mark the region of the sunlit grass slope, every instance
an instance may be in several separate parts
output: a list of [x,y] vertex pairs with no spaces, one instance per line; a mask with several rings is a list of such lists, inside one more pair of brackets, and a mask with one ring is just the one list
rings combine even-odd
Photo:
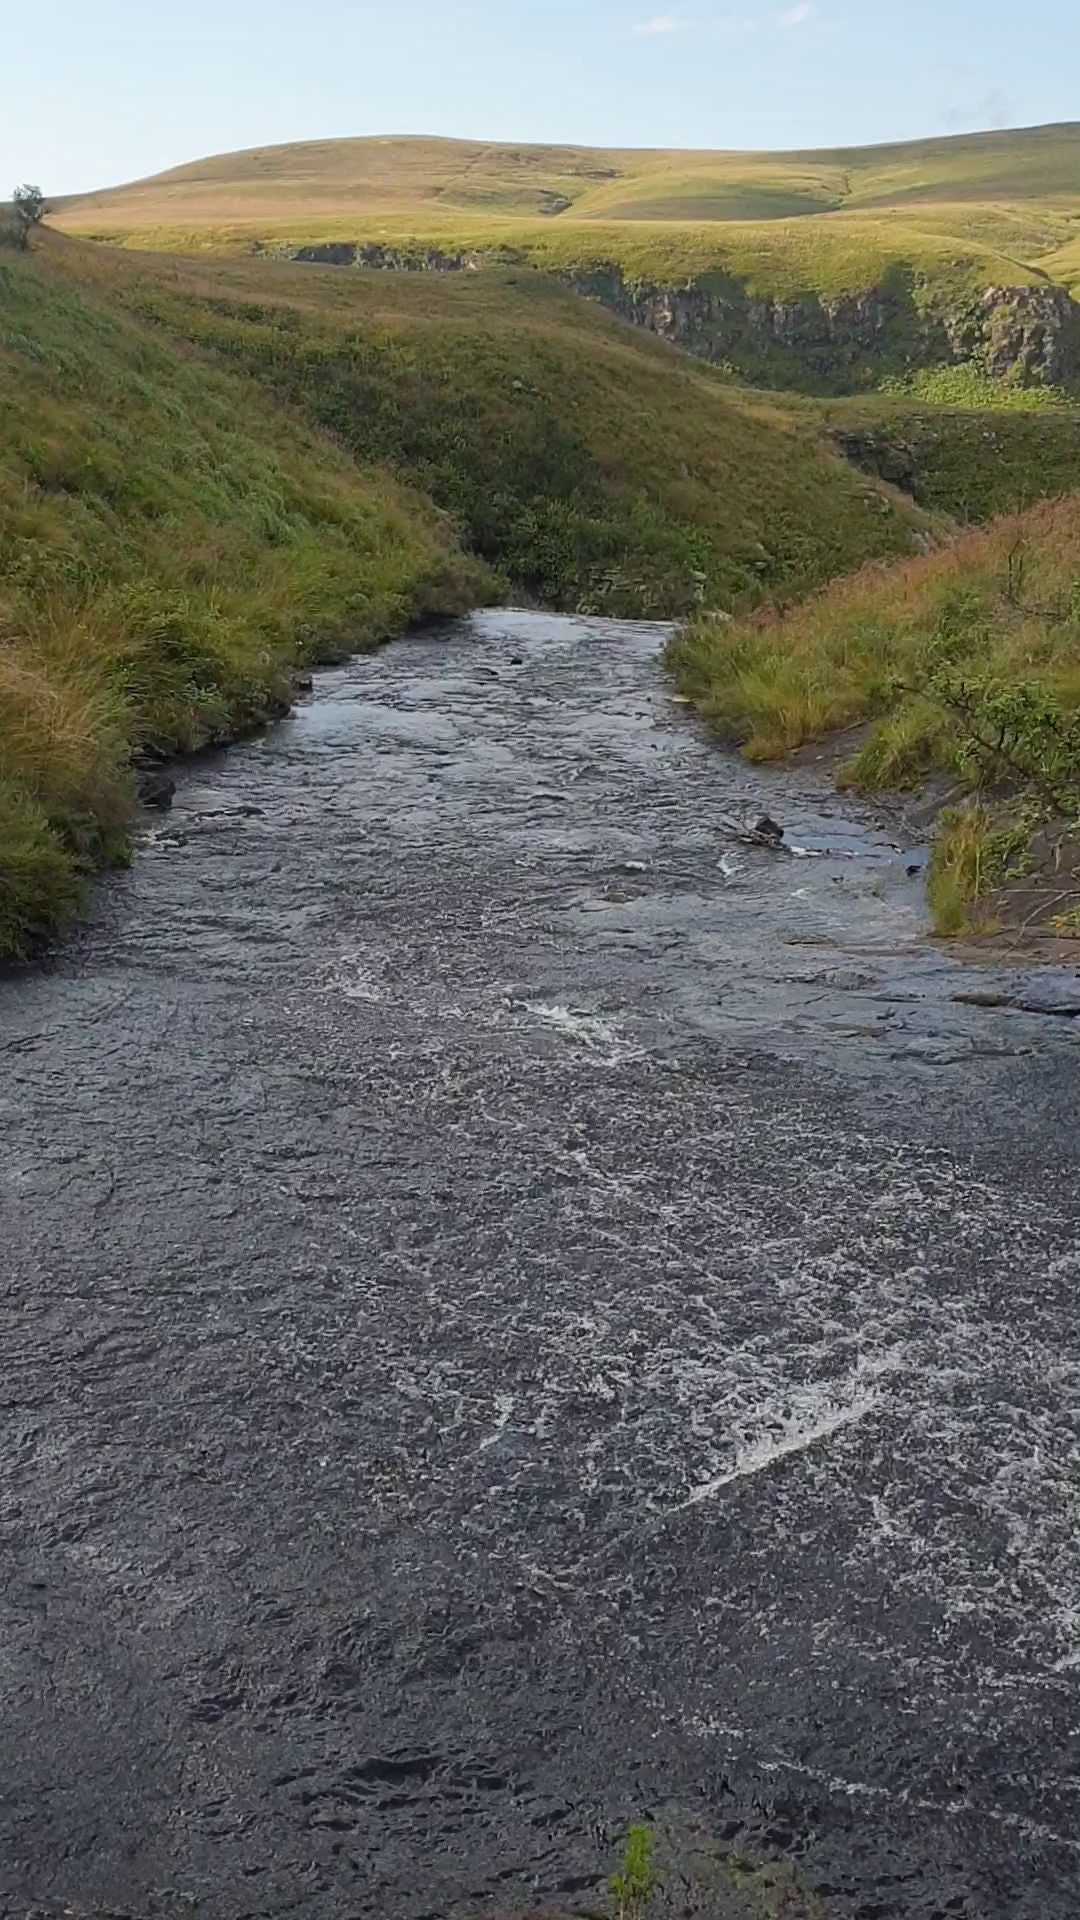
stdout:
[[491,252],[503,247],[538,265],[563,271],[613,265],[632,281],[674,286],[719,272],[752,292],[783,298],[816,293],[826,298],[878,285],[893,268],[909,272],[931,295],[1057,279],[1073,287],[1080,279],[1080,123],[873,147],[790,154],[520,146],[420,138],[374,138],[302,143],[209,158],[139,182],[68,201],[56,217],[71,232],[144,249],[225,253],[284,250],[336,241]]
[[250,227],[297,212],[306,218],[456,211],[561,219],[754,220],[848,210],[948,203],[1001,202],[1073,207],[1080,201],[1080,125],[1067,124],[869,147],[786,153],[611,149],[389,137],[308,142],[213,157],[125,186],[78,198],[65,212],[72,231],[237,224]]

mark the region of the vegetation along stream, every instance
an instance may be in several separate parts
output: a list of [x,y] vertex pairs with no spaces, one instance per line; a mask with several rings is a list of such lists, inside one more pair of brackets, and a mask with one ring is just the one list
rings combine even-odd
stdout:
[[[103,882],[84,930],[48,968],[0,984],[0,1190],[7,1429],[0,1490],[15,1549],[4,1557],[0,1902],[8,1914],[402,1919],[600,1903],[618,1833],[641,1817],[703,1823],[746,1857],[789,1860],[836,1914],[879,1920],[1072,1920],[1080,1894],[1080,1514],[1076,975],[993,972],[1007,1007],[970,1004],[974,975],[926,934],[919,857],[811,770],[752,769],[702,734],[658,668],[663,628],[499,611],[430,631],[320,677],[314,697],[263,738],[179,770],[175,811],[147,822],[132,870]],[[739,837],[764,812],[783,823],[788,852]]]

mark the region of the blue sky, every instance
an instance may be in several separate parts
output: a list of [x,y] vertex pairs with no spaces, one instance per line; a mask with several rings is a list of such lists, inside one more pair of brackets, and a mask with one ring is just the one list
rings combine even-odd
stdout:
[[10,76],[0,120],[0,197],[17,180],[30,179],[53,194],[109,185],[215,152],[302,138],[394,132],[616,145],[787,147],[863,143],[994,125],[1016,125],[1079,117],[1080,11],[1075,0],[1039,0],[1018,11],[1014,0],[358,0],[30,0],[0,0],[0,24]]

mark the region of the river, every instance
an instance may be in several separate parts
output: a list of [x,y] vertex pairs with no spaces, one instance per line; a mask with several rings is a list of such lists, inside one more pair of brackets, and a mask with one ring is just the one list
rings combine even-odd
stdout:
[[[837,1914],[868,1920],[1074,1920],[1080,1898],[1080,1288],[1077,1103],[1080,1020],[957,1003],[973,976],[925,935],[920,879],[887,831],[813,772],[753,770],[718,748],[670,697],[657,628],[499,611],[431,631],[319,677],[315,696],[264,737],[181,770],[174,813],[148,825],[132,869],[101,884],[81,935],[45,969],[0,982],[4,1385],[0,1904],[7,1915],[418,1920],[551,1902],[594,1907],[621,1827],[658,1810],[704,1822],[743,1853],[791,1858]],[[730,825],[767,809],[801,855],[746,845]],[[1026,987],[1050,1009],[1077,983],[1047,972]]]

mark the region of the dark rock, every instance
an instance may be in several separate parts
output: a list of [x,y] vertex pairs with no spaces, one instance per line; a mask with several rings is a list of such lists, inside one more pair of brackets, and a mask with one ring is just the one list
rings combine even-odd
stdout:
[[308,694],[314,690],[314,677],[309,673],[302,673],[295,676],[293,683],[294,691],[298,694]]
[[143,806],[164,812],[169,810],[172,806],[176,790],[176,782],[164,772],[151,772],[143,775],[138,784],[138,798]]
[[755,837],[771,845],[778,846],[784,841],[785,830],[767,814],[759,817],[754,826],[753,831]]
[[992,376],[1008,378],[1025,387],[1046,384],[1071,384],[1080,372],[1080,308],[1064,287],[1049,285],[987,286],[976,306],[946,320],[954,356],[966,360],[978,360]]
[[978,988],[954,993],[951,997],[954,1003],[978,1008],[1008,1010],[1071,1019],[1080,1018],[1080,997],[1073,995],[1058,1000],[991,989]]

